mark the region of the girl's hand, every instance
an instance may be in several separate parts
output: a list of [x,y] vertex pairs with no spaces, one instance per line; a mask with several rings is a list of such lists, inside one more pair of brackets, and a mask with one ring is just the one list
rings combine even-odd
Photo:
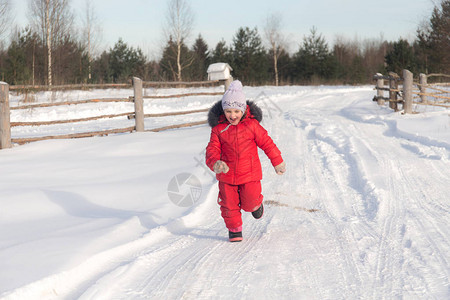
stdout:
[[220,160],[216,161],[213,167],[214,171],[217,174],[222,173],[226,173],[230,170],[229,169],[228,165],[224,162]]
[[281,174],[285,173],[286,169],[286,165],[284,161],[278,165],[274,167],[275,171],[278,175],[283,175]]

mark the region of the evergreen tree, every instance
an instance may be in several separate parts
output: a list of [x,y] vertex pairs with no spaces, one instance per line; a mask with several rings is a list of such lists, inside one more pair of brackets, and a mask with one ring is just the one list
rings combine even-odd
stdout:
[[348,78],[348,82],[346,83],[354,84],[367,82],[367,78],[365,75],[365,68],[363,64],[363,58],[361,55],[357,55],[355,56],[354,56],[348,69],[347,68],[348,74],[347,72]]
[[176,81],[177,77],[176,56],[175,50],[176,46],[172,39],[170,38],[166,46],[163,51],[162,57],[159,63],[161,72],[161,75],[164,80],[169,80]]
[[128,80],[132,76],[143,76],[144,70],[144,65],[146,60],[141,50],[130,47],[120,39],[115,45],[114,48],[110,50],[109,63],[109,67],[111,71],[112,81],[115,82],[122,82]]
[[145,81],[156,81],[161,80],[161,77],[160,72],[161,74],[160,66],[159,62],[153,60],[148,62],[145,65],[145,73],[143,79]]
[[88,58],[86,50],[85,52],[85,47],[67,35],[53,50],[53,57],[55,62],[53,67],[54,83],[58,84],[83,83],[88,74]]
[[294,61],[296,72],[296,79],[301,81],[310,83],[322,78],[323,79],[330,79],[334,78],[336,71],[336,64],[328,48],[328,46],[321,34],[317,34],[317,30],[313,27],[311,30],[311,34],[303,39],[303,43],[298,52],[294,56]]
[[30,77],[30,71],[26,65],[26,55],[24,49],[20,45],[19,41],[12,41],[8,49],[7,54],[6,65],[7,63],[6,72],[6,76],[8,83],[13,84],[18,84],[26,82]]
[[269,67],[265,50],[256,27],[252,31],[248,27],[244,28],[240,27],[233,40],[233,47],[232,51],[233,57],[232,65],[235,77],[248,84],[260,84],[267,81],[269,77],[268,71]]
[[103,53],[95,60],[94,61],[92,65],[92,70],[93,80],[94,82],[103,83],[108,83],[113,82],[113,78],[112,71],[110,65],[110,52],[103,51]]
[[8,47],[4,73],[5,79],[9,84],[33,84],[38,83],[35,79],[35,75],[44,73],[43,49],[39,43],[37,35],[31,31],[32,30],[28,27],[23,30],[18,32],[16,36]]
[[206,72],[210,62],[208,46],[200,34],[195,42],[193,46],[194,61],[191,69],[190,76],[191,80],[198,80],[196,81],[206,80],[207,74]]
[[333,50],[333,55],[336,61],[337,66],[336,67],[336,76],[341,79],[345,83],[349,83],[352,81],[351,77],[353,72],[349,69],[354,59],[358,55],[355,51],[356,47],[352,47],[349,43],[344,41],[342,37],[338,37],[334,45]]
[[392,50],[387,53],[386,58],[386,62],[387,66],[386,68],[387,72],[391,71],[396,73],[400,75],[403,69],[407,69],[415,74],[416,70],[416,61],[413,49],[406,40],[400,39],[399,41],[394,43]]
[[427,73],[450,73],[450,0],[442,0],[440,8],[435,6],[429,23],[423,29],[418,29],[417,38],[418,42],[419,54],[423,62],[421,70]]
[[180,61],[184,62],[181,70],[181,74],[179,73],[178,62],[178,47],[176,42],[171,38],[170,38],[165,48],[164,48],[162,57],[159,63],[161,71],[161,76],[166,80],[179,81],[180,75],[182,79],[186,74],[189,67],[193,64],[194,58],[193,54],[183,42],[180,46]]
[[114,48],[110,50],[110,66],[112,73],[112,78],[113,82],[118,82],[119,79],[122,79],[123,74],[130,74],[129,68],[131,67],[127,65],[128,55],[128,47],[120,37],[118,41],[115,45]]
[[215,63],[222,62],[227,63],[232,66],[232,55],[230,49],[226,46],[226,42],[223,40],[219,42],[218,43],[212,53],[211,59],[211,63]]

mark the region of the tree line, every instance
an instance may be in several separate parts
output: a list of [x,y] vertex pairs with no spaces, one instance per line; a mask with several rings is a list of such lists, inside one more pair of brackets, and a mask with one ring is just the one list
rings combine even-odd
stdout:
[[[207,78],[206,70],[210,63],[226,62],[233,67],[233,78],[238,78],[247,84],[358,84],[371,83],[374,73],[395,72],[399,74],[404,67],[415,73],[439,73],[450,74],[450,0],[442,0],[440,4],[435,6],[430,19],[419,27],[413,42],[401,38],[393,43],[382,39],[350,40],[338,36],[331,47],[314,26],[293,53],[288,53],[281,26],[281,17],[275,14],[268,16],[261,34],[257,28],[242,27],[238,28],[230,44],[222,40],[211,49],[199,33],[191,47],[185,43],[192,29],[192,17],[188,2],[181,0],[170,0],[168,8],[168,22],[165,27],[167,40],[159,60],[149,60],[140,49],[129,46],[124,40],[119,39],[114,46],[94,56],[96,30],[95,13],[88,0],[81,35],[74,35],[74,16],[71,11],[68,0],[29,0],[30,26],[16,30],[8,46],[3,38],[0,54],[0,80],[13,84],[41,85],[87,83],[116,83],[129,81],[132,76],[137,76],[146,81],[201,81]],[[5,27],[8,23],[8,0],[0,0],[0,34],[5,31]]]

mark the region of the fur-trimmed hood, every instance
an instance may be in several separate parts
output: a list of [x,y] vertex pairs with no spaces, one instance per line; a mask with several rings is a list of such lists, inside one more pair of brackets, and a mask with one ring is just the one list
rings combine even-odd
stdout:
[[[208,113],[208,123],[212,128],[216,126],[220,123],[227,122],[222,106],[222,102],[223,101],[219,100],[212,106]],[[262,110],[252,101],[247,100],[247,108],[245,113],[241,121],[245,120],[247,118],[251,118],[255,119],[259,122],[261,122],[263,117]]]

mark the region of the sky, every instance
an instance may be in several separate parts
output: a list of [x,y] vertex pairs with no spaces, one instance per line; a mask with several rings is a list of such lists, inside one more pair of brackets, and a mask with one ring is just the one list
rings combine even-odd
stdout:
[[[230,0],[226,1],[188,0],[194,16],[194,25],[187,43],[190,47],[200,33],[212,50],[222,39],[230,46],[234,36],[240,27],[257,28],[262,38],[265,19],[274,12],[281,16],[282,24],[282,31],[287,40],[289,53],[296,52],[304,37],[309,35],[313,26],[331,46],[338,36],[351,40],[380,39],[395,41],[401,38],[412,40],[419,25],[430,18],[433,7],[438,0],[320,0],[279,0],[275,1],[255,0]],[[165,40],[163,29],[166,22],[168,0],[91,0],[101,30],[99,50],[109,50],[120,38],[130,46],[139,47],[151,59],[159,58]],[[28,24],[27,13],[29,0],[12,0],[16,23],[23,27]],[[86,0],[69,0],[78,24],[81,24],[81,19],[86,9]]]

